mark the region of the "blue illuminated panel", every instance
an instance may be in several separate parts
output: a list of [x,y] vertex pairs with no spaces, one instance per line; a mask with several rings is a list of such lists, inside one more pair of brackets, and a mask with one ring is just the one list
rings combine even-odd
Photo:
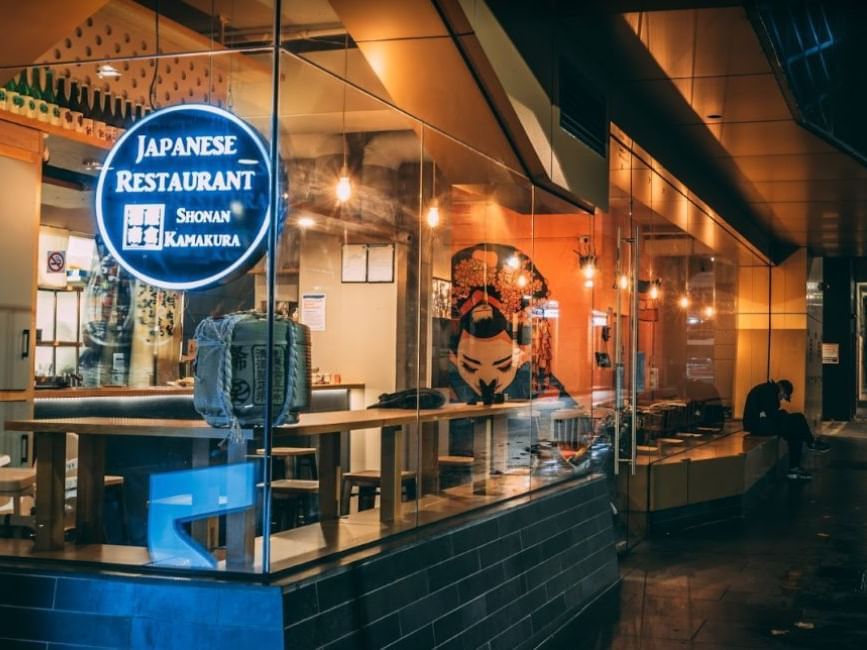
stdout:
[[148,515],[148,549],[153,565],[205,569],[216,568],[216,561],[210,553],[184,531],[182,524],[196,520],[245,510],[255,505],[255,477],[257,467],[255,463],[240,463],[173,472],[153,474],[150,478],[150,495]]

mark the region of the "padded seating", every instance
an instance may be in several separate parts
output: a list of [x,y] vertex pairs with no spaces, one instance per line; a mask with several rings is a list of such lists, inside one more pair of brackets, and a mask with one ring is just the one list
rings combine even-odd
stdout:
[[[362,471],[343,473],[341,495],[341,505],[340,509],[341,515],[349,514],[351,496],[353,487],[358,486],[359,512],[375,507],[376,491],[380,488],[381,480],[381,473],[377,470],[362,470]],[[416,472],[405,470],[401,472],[403,497],[408,500],[416,499]]]

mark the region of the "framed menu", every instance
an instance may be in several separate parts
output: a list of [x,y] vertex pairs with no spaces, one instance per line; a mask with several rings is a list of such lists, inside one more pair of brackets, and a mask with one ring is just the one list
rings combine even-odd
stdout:
[[393,244],[344,244],[342,248],[342,256],[341,279],[343,283],[390,283],[394,281],[394,254],[395,250]]
[[363,283],[367,281],[367,245],[363,244],[344,244],[342,248],[342,269],[341,280],[345,283]]
[[367,281],[371,283],[390,283],[394,281],[394,246],[391,244],[383,245],[368,245],[367,250]]

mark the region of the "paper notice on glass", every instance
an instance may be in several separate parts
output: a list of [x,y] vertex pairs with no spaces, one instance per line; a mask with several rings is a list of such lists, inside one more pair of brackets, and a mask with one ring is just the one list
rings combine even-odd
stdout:
[[839,344],[827,343],[822,343],[821,347],[822,355],[822,363],[825,365],[839,365]]
[[386,283],[393,282],[394,278],[393,270],[394,262],[394,246],[390,244],[388,245],[369,245],[367,252],[368,257],[367,272],[367,281]]
[[309,327],[311,331],[326,331],[326,295],[323,293],[304,293],[301,298],[301,322]]
[[367,246],[363,244],[344,244],[342,248],[342,276],[341,278],[343,282],[365,282],[367,279]]

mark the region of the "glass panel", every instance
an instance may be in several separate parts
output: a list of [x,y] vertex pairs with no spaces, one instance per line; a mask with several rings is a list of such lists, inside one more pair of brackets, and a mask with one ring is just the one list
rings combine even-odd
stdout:
[[[276,312],[298,320],[310,329],[312,385],[311,406],[300,424],[274,428],[271,558],[272,572],[368,542],[417,525],[417,497],[428,476],[419,456],[420,441],[429,435],[428,425],[418,426],[416,398],[408,392],[389,409],[367,410],[384,395],[415,389],[429,371],[427,358],[420,359],[419,332],[419,295],[428,296],[428,286],[420,287],[418,218],[422,173],[420,126],[400,113],[290,54],[283,54],[281,64],[285,80],[280,96],[281,155],[288,178],[286,224],[279,237],[272,294]],[[256,305],[268,299],[264,264],[254,270]],[[367,421],[372,414],[380,414],[382,423]],[[333,430],[321,430],[321,422],[332,422]]]
[[37,377],[50,377],[55,376],[54,351],[54,346],[37,346],[35,352],[35,373]]
[[552,331],[539,325],[539,315],[553,295],[534,253],[532,188],[525,179],[433,130],[424,129],[425,175],[422,232],[422,303],[428,307],[421,327],[430,337],[422,358],[428,360],[431,386],[449,395],[449,415],[433,428],[423,447],[421,464],[430,474],[420,506],[421,519],[428,521],[519,494],[563,469],[547,434],[552,409],[537,409],[530,399],[549,393],[555,403],[561,389],[551,369]]
[[76,292],[65,292],[57,292],[56,313],[56,320],[57,324],[56,339],[59,342],[78,342],[78,334],[79,294]]
[[37,294],[36,316],[37,342],[42,341],[53,341],[55,337],[55,329],[54,325],[55,317],[55,291],[45,291],[39,290]]

